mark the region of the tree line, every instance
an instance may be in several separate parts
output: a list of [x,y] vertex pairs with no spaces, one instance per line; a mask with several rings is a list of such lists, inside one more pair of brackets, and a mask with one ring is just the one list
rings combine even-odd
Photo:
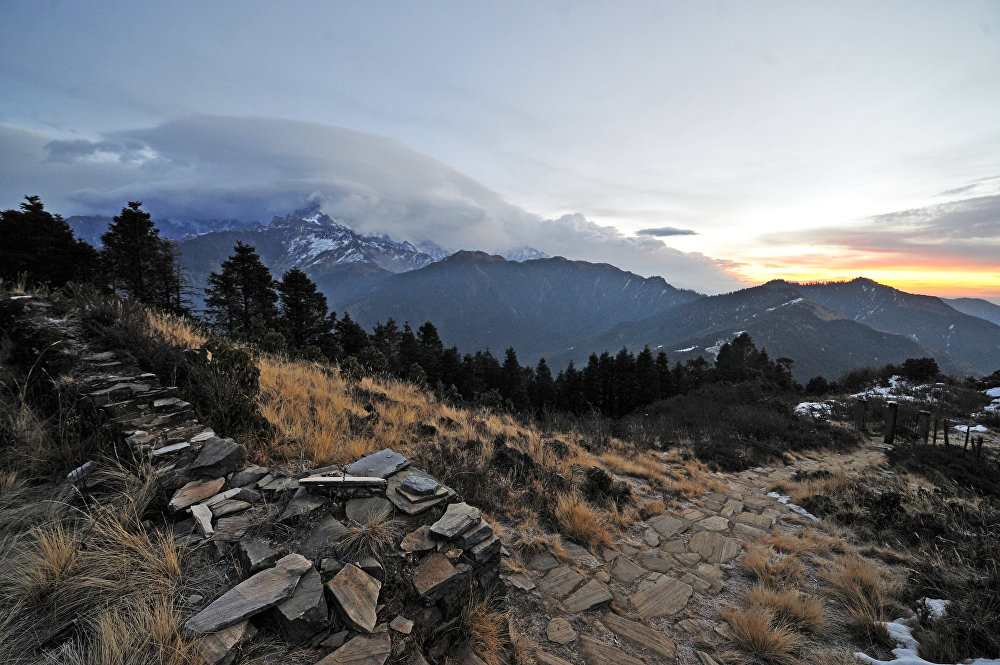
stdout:
[[[554,373],[543,358],[533,367],[521,365],[513,348],[506,349],[502,361],[487,349],[463,354],[457,347],[444,345],[435,326],[428,320],[414,331],[407,321],[401,326],[391,318],[367,331],[346,313],[340,316],[328,310],[327,299],[304,272],[293,267],[276,280],[253,247],[238,241],[233,252],[207,280],[203,318],[219,334],[254,345],[264,351],[339,365],[346,377],[355,378],[368,374],[389,375],[430,387],[442,398],[535,414],[552,411],[580,414],[595,411],[614,417],[623,416],[653,402],[688,392],[717,381],[768,383],[784,389],[794,388],[790,358],[771,359],[745,332],[721,347],[713,365],[701,357],[671,366],[665,352],[654,353],[648,346],[636,353],[624,348],[616,353],[591,354],[585,366],[577,368],[573,362]],[[39,198],[28,196],[20,209],[0,212],[0,278],[61,286],[71,281],[89,283],[172,313],[190,315],[189,287],[184,280],[176,244],[162,237],[140,202],[128,202],[101,237],[103,247],[99,250],[76,238],[66,220],[45,210]]]

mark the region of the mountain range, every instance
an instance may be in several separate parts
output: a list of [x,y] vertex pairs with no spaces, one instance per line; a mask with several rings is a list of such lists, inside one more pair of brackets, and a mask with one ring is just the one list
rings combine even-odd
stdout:
[[[416,245],[384,235],[364,235],[313,205],[264,223],[246,224],[228,221],[162,226],[164,236],[177,238],[182,261],[192,285],[200,290],[238,241],[253,245],[276,278],[292,266],[302,268],[317,284],[333,310],[348,313],[366,328],[390,318],[416,326],[430,319],[445,342],[467,352],[488,348],[498,353],[513,345],[523,363],[545,357],[553,367],[585,362],[590,353],[647,346],[681,362],[699,356],[712,361],[722,344],[745,331],[773,357],[791,357],[793,374],[800,382],[819,374],[833,379],[851,368],[898,363],[909,357],[935,356],[944,371],[958,375],[990,373],[1000,367],[1000,306],[973,297],[949,300],[904,292],[868,279],[805,284],[779,280],[714,297],[676,288],[661,277],[645,277],[608,265],[549,256],[528,246],[498,255],[480,251],[452,251],[430,241]],[[73,217],[67,219],[82,237],[100,236],[110,219]],[[215,224],[223,228],[203,232]]]

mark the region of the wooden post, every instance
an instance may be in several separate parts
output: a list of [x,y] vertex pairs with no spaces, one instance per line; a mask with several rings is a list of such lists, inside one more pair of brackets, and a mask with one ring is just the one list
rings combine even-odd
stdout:
[[936,445],[936,440],[938,432],[939,418],[935,416],[934,420],[933,435],[932,441],[932,445]]
[[949,423],[947,418],[943,420],[943,441],[945,446],[950,445],[949,440],[949,430],[948,432]]
[[971,428],[971,425],[967,424],[967,428],[964,445],[963,450],[968,450],[969,441]]
[[925,446],[928,442],[930,414],[928,411],[921,411],[918,413],[917,428],[917,437],[922,440]]
[[898,406],[897,402],[888,402],[886,406],[887,409],[885,419],[884,443],[888,445],[893,445],[894,441]]
[[865,432],[865,425],[868,402],[863,398],[859,398],[856,405],[855,420],[856,427],[860,432]]

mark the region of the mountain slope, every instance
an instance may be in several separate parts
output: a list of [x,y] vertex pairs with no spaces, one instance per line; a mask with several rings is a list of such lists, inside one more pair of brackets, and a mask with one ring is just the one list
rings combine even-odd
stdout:
[[962,313],[980,318],[995,324],[1000,325],[1000,306],[984,299],[976,298],[952,298],[954,299],[943,298],[942,300],[956,310]]
[[496,353],[514,345],[522,361],[532,361],[548,350],[560,347],[565,339],[596,333],[621,321],[638,319],[702,297],[693,292],[676,289],[659,277],[644,278],[609,265],[567,260],[561,257],[515,262],[481,252],[462,251],[421,269],[388,278],[347,309],[356,320],[367,327],[391,317],[399,322],[408,321],[415,327],[426,320],[433,321],[446,345],[456,345],[465,352],[488,347]]
[[712,362],[720,346],[742,332],[748,332],[759,348],[764,346],[772,358],[788,357],[794,360],[792,370],[795,377],[802,381],[818,374],[833,378],[854,367],[899,362],[909,357],[935,355],[944,371],[965,374],[971,368],[943,354],[934,353],[905,336],[879,331],[845,317],[805,298],[793,287],[774,283],[686,303],[641,321],[621,323],[601,334],[575,342],[572,348],[552,356],[557,367],[571,360],[583,363],[589,353],[606,349],[614,351],[624,346],[637,351],[647,344],[656,351],[666,351],[671,361],[682,361],[701,355]]
[[182,239],[179,243],[182,261],[193,284],[198,288],[207,283],[209,272],[217,271],[238,241],[253,245],[276,278],[292,267],[298,267],[307,273],[327,297],[331,308],[336,309],[360,296],[392,274],[416,269],[432,262],[433,258],[407,242],[395,242],[387,236],[375,237],[364,236],[336,221],[314,207],[276,218],[269,225],[258,225],[250,229],[217,231]]
[[971,366],[976,372],[988,374],[1000,367],[1000,326],[978,317],[964,314],[937,297],[912,294],[863,278],[858,278],[847,282],[800,284],[778,281],[769,284],[791,286],[804,296],[846,317],[879,330],[905,335],[938,354],[946,354]]

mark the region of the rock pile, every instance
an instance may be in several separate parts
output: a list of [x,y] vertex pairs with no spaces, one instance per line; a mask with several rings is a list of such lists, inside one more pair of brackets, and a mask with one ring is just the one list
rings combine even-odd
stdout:
[[[315,662],[383,664],[391,655],[401,656],[407,651],[434,659],[449,651],[457,599],[475,588],[486,588],[498,578],[502,544],[476,508],[461,501],[455,492],[389,448],[366,455],[344,468],[330,466],[291,476],[246,462],[246,448],[197,423],[191,405],[176,397],[176,387],[160,387],[152,374],[119,375],[116,371],[124,366],[114,353],[86,357],[97,373],[88,380],[85,397],[120,428],[125,441],[151,461],[161,487],[170,493],[167,511],[175,516],[174,536],[189,546],[210,546],[217,557],[233,553],[242,581],[205,605],[183,625],[187,635],[198,638],[208,665],[226,665],[234,660],[241,645],[262,631],[278,631],[287,642],[330,652]],[[421,627],[421,643],[417,643],[415,626]]]

